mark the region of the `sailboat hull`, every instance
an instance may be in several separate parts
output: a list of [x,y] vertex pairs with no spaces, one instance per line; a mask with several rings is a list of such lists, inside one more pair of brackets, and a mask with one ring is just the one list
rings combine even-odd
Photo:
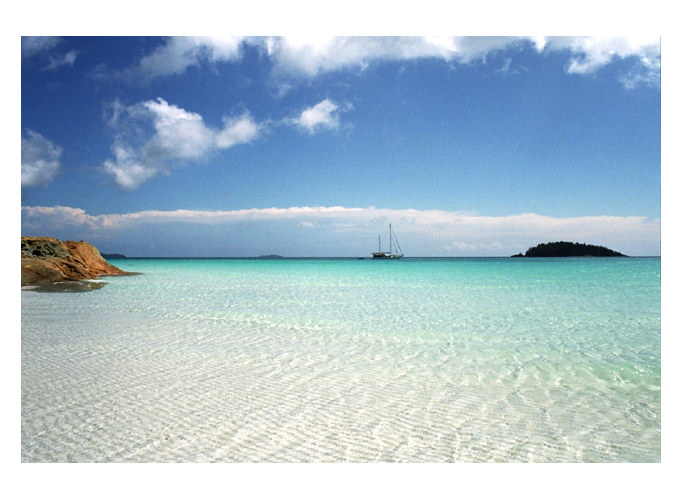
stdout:
[[[403,255],[400,247],[395,235],[393,235],[392,228],[391,224],[389,225],[390,237],[389,244],[390,252],[385,252],[381,251],[381,243],[380,234],[378,237],[378,242],[379,252],[373,252],[372,255],[373,259],[400,259]],[[394,240],[398,253],[392,253],[392,244]]]
[[385,252],[375,252],[372,254],[374,259],[399,259],[403,256],[401,255],[393,254]]

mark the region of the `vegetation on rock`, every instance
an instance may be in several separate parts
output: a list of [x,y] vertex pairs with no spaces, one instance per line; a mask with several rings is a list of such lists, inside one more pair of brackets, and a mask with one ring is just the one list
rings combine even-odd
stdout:
[[94,278],[102,276],[124,275],[131,274],[109,264],[95,247],[84,241],[64,241],[47,237],[29,237],[21,236],[21,286],[29,286],[44,285],[52,283],[74,281]]
[[583,256],[600,257],[624,257],[626,256],[618,252],[602,246],[593,245],[582,243],[576,243],[560,241],[556,242],[542,243],[536,246],[530,248],[523,254],[516,254],[511,257],[579,257]]

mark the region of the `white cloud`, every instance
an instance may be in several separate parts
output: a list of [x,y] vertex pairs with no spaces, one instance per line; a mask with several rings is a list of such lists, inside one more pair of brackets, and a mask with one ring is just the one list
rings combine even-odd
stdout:
[[21,185],[27,187],[49,183],[57,173],[61,165],[60,160],[63,149],[33,130],[26,129],[21,141]]
[[143,156],[158,161],[172,159],[198,159],[214,146],[214,140],[215,132],[206,126],[200,114],[187,111],[159,98],[155,101],[148,101],[141,103],[141,109],[134,111],[140,116],[148,117],[153,121],[154,134],[144,146]]
[[623,84],[628,88],[633,88],[643,83],[659,86],[660,80],[660,38],[656,37],[552,37],[547,40],[546,50],[565,50],[571,54],[568,65],[566,69],[568,73],[581,74],[591,74],[618,59],[633,58],[635,63],[632,69],[620,78]]
[[136,66],[125,71],[121,75],[129,79],[139,79],[146,80],[169,75],[184,73],[189,67],[198,65],[204,62],[213,63],[219,61],[223,62],[237,60],[240,56],[240,47],[243,37],[171,37],[167,42],[160,46],[150,54],[142,58]]
[[[558,218],[529,213],[505,216],[491,217],[468,213],[433,210],[332,207],[300,207],[212,211],[181,210],[167,211],[152,210],[121,214],[89,215],[80,209],[67,207],[22,207],[22,225],[33,228],[58,229],[66,226],[77,226],[99,236],[108,231],[125,232],[142,225],[146,228],[154,224],[190,224],[196,227],[215,225],[227,225],[233,228],[261,224],[268,232],[268,239],[274,243],[277,237],[282,238],[291,231],[313,231],[300,241],[322,241],[338,255],[350,255],[370,251],[376,233],[385,231],[388,222],[392,223],[398,232],[401,245],[409,256],[482,255],[511,255],[541,242],[563,240],[604,245],[631,255],[656,254],[660,251],[660,220],[641,217],[595,216]],[[271,222],[282,228],[282,234],[269,234],[272,230]],[[315,248],[309,248],[310,255],[320,255]],[[321,231],[318,239],[311,236]],[[360,247],[354,246],[356,242],[361,242]]]
[[286,77],[314,77],[322,73],[351,68],[363,69],[378,61],[403,61],[424,58],[435,58],[458,64],[467,64],[479,61],[484,62],[489,55],[516,47],[525,47],[538,52],[554,50],[567,52],[570,56],[566,71],[576,74],[587,74],[597,71],[617,58],[634,57],[638,66],[633,74],[620,77],[624,84],[657,82],[660,65],[660,45],[658,37],[645,38],[633,37],[487,37],[475,36],[441,37],[377,37],[288,36],[284,37],[179,37],[171,38],[149,55],[141,59],[138,65],[124,72],[125,76],[146,79],[182,73],[189,67],[207,63],[238,61],[242,54],[242,47],[246,44],[259,49],[272,61],[275,75]]
[[384,60],[400,61],[421,58],[436,58],[456,63],[467,64],[477,61],[484,61],[491,54],[508,50],[513,47],[524,46],[538,52],[554,50],[565,51],[571,56],[565,71],[576,74],[587,74],[595,72],[616,59],[631,57],[637,60],[637,70],[634,77],[629,77],[623,82],[638,81],[642,82],[657,81],[660,68],[660,45],[658,37],[472,37],[336,37],[301,39],[287,37],[268,39],[267,52],[274,61],[278,72],[313,77],[321,73],[354,66],[363,67],[373,62]]
[[53,71],[65,65],[73,66],[79,52],[72,50],[64,53],[56,51],[56,48],[64,43],[64,39],[60,37],[48,36],[23,36],[21,42],[22,58],[32,58],[36,57],[40,60],[46,61],[46,66],[42,68],[45,71]]
[[267,53],[275,63],[276,71],[283,74],[313,77],[321,73],[352,67],[364,68],[369,64],[380,61],[401,61],[422,58],[436,58],[464,63],[482,59],[491,53],[526,41],[533,43],[531,39],[527,40],[517,37],[327,37],[311,38],[277,37],[267,39],[266,46]]
[[118,185],[126,189],[135,189],[161,171],[167,172],[178,163],[200,159],[217,150],[226,149],[235,145],[249,142],[257,138],[261,128],[247,112],[239,117],[225,118],[223,128],[218,129],[207,126],[201,115],[170,104],[161,98],[156,100],[143,102],[126,107],[116,102],[110,107],[110,115],[107,121],[117,134],[112,151],[114,158],[104,161],[103,171],[112,176]]
[[615,58],[623,58],[634,56],[651,64],[653,59],[660,57],[660,46],[658,37],[644,38],[618,37],[550,37],[546,45],[547,50],[566,50],[572,54],[567,70],[570,73],[584,74],[593,72],[608,64]]
[[49,64],[43,69],[51,71],[54,70],[66,65],[73,66],[75,62],[77,55],[77,51],[72,50],[64,54],[60,54],[54,55],[49,57]]
[[[112,176],[117,184],[124,189],[133,190],[162,171],[168,173],[179,163],[193,161],[203,158],[216,151],[256,140],[265,128],[267,122],[257,123],[247,111],[238,116],[224,117],[221,129],[207,126],[200,114],[186,110],[170,103],[161,98],[127,106],[115,101],[110,105],[105,120],[116,134],[112,150],[113,158],[106,160],[102,166],[103,171]],[[321,129],[337,129],[340,123],[339,114],[341,108],[331,100],[325,99],[314,106],[303,110],[298,117],[282,119],[279,124],[296,126],[302,130],[312,134]],[[343,110],[351,109],[351,104],[345,104]]]
[[156,165],[141,162],[139,153],[124,144],[116,144],[112,149],[115,159],[113,160],[105,160],[102,167],[104,172],[112,176],[117,184],[124,189],[131,190],[135,189],[143,183],[157,174],[159,169]]
[[22,57],[30,57],[47,52],[57,46],[62,41],[61,37],[49,36],[23,36],[21,39],[21,43]]
[[249,142],[257,138],[260,132],[261,126],[257,124],[247,112],[239,117],[233,118],[224,118],[224,128],[217,134],[216,139],[217,147],[224,149],[236,144]]
[[83,227],[90,229],[97,229],[105,227],[105,218],[89,215],[82,209],[57,205],[50,207],[39,206],[35,207],[22,207],[22,221],[28,228],[55,227],[74,226]]
[[315,133],[319,128],[336,129],[339,125],[339,118],[337,113],[338,107],[332,100],[325,99],[314,106],[303,110],[299,116],[293,120],[296,125],[311,134]]

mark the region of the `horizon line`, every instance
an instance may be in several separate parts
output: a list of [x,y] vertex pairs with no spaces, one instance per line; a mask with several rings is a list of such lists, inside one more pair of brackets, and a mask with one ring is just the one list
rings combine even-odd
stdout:
[[[263,256],[130,256],[119,254],[123,257],[103,257],[107,260],[146,259],[153,259],[212,260],[304,260],[327,259],[362,260],[384,260],[382,259],[374,259],[370,256],[279,256],[281,255]],[[397,260],[412,259],[466,259],[473,258],[480,259],[503,258],[517,258],[509,255],[483,256],[477,256],[472,255],[468,256],[405,256]],[[522,256],[521,259],[571,258],[621,258],[619,257],[581,256],[547,257],[528,257]],[[661,258],[661,255],[625,255],[622,257],[633,258]],[[113,254],[106,252],[100,252],[102,256]]]

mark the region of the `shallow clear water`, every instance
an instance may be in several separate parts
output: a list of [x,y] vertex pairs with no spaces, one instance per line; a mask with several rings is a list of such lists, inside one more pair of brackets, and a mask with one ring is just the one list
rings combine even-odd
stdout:
[[109,284],[93,292],[49,294],[22,290],[22,461],[251,461],[394,461],[417,462],[464,461],[545,462],[660,461],[660,258],[575,259],[403,259],[399,261],[344,260],[119,260],[112,263],[142,275],[102,279]]

